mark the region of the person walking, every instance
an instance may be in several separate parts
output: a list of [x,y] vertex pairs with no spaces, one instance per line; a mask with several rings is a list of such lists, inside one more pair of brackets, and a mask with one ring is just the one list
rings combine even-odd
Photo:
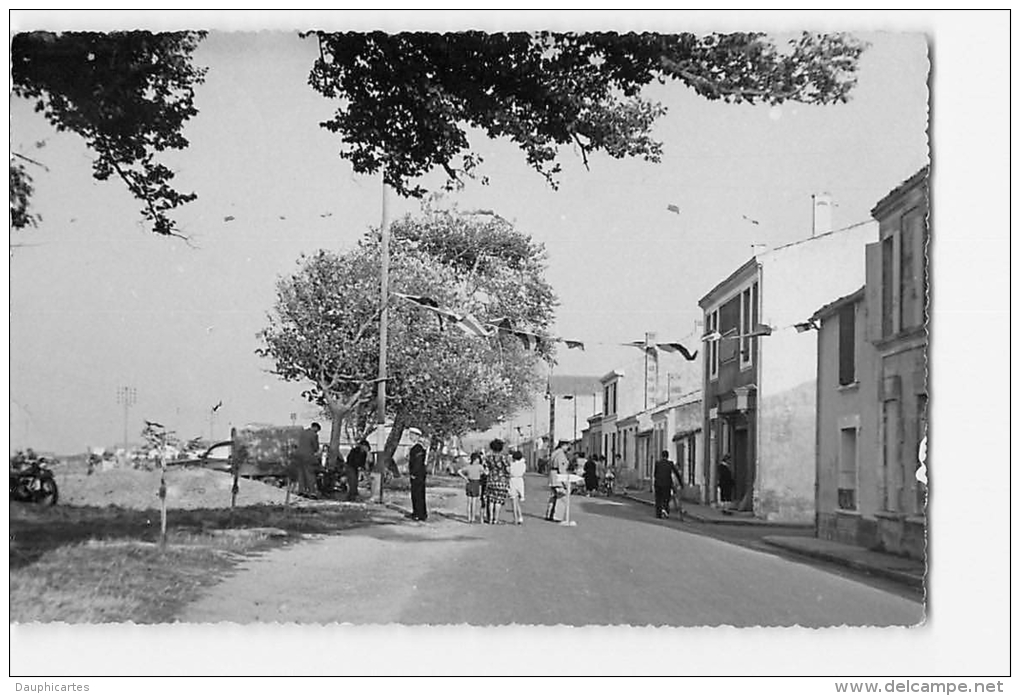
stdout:
[[425,493],[427,472],[426,459],[426,451],[420,442],[420,435],[413,432],[411,436],[413,443],[408,455],[409,461],[410,492],[412,507],[411,519],[423,522],[427,520],[426,497]]
[[[549,481],[550,495],[547,505],[545,516],[546,521],[555,521],[555,513],[558,500],[566,495],[564,483],[568,474],[569,461],[567,453],[568,444],[565,440],[560,440],[551,455],[549,462]],[[562,472],[564,479],[559,478]]]
[[367,459],[370,448],[369,442],[363,439],[356,444],[348,454],[345,465],[345,473],[347,480],[347,491],[346,500],[350,502],[356,502],[358,499],[358,487],[360,471],[367,466]]
[[718,483],[720,496],[720,502],[725,506],[731,503],[735,481],[731,467],[729,454],[724,454],[717,468]]
[[509,464],[506,455],[503,451],[504,445],[503,441],[497,438],[490,442],[490,451],[484,458],[485,464],[488,474],[486,489],[486,504],[489,524],[502,524],[500,517],[509,492]]
[[474,522],[477,515],[479,522],[482,520],[479,505],[481,498],[481,478],[483,473],[482,456],[480,452],[472,452],[469,462],[456,473],[466,481],[467,513],[467,520],[469,524]]
[[318,462],[320,447],[318,437],[321,427],[319,423],[312,422],[309,428],[302,430],[298,437],[297,447],[295,453],[295,471],[298,490],[298,494],[307,497],[316,497],[315,484],[315,469]]
[[680,472],[674,463],[670,460],[668,451],[662,451],[659,459],[655,462],[653,475],[655,502],[656,518],[669,518],[669,503],[672,493],[674,475],[680,480]]
[[521,505],[525,499],[524,476],[526,469],[526,465],[523,454],[518,450],[516,450],[512,453],[509,468],[509,496],[511,501],[515,521],[517,525],[523,525],[523,515]]
[[590,497],[597,492],[599,483],[598,470],[598,465],[594,458],[595,454],[592,459],[584,459],[583,453],[581,456],[584,460],[583,469],[583,475],[586,492],[586,496]]

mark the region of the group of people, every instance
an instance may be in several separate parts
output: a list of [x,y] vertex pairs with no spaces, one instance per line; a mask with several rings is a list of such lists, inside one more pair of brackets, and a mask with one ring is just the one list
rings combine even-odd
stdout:
[[503,511],[509,499],[515,524],[522,525],[524,521],[521,505],[525,499],[524,477],[526,465],[522,452],[516,450],[508,455],[504,451],[505,443],[498,438],[491,441],[487,453],[475,452],[470,455],[469,463],[456,472],[466,481],[467,511],[467,523],[502,524]]
[[[320,496],[317,474],[322,468],[321,464],[322,450],[318,437],[321,427],[319,423],[314,422],[299,434],[294,458],[289,473],[291,480],[295,482],[297,495],[313,498]],[[354,502],[358,500],[358,485],[361,472],[367,468],[368,455],[371,449],[367,440],[362,439],[351,449],[346,458],[338,453],[337,469],[342,470],[346,480],[346,500]]]

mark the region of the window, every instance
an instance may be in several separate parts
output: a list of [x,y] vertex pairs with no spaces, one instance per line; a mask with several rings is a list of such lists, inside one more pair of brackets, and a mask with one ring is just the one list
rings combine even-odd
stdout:
[[899,285],[900,307],[900,329],[907,329],[921,325],[923,318],[923,281],[919,261],[918,247],[922,241],[924,220],[919,211],[915,209],[906,214],[902,219],[900,234],[900,272]]
[[692,486],[695,482],[696,444],[696,435],[692,434],[688,439],[687,454],[687,483]]
[[893,262],[894,242],[893,237],[889,236],[882,240],[881,252],[882,274],[881,286],[882,304],[882,337],[888,337],[894,333],[893,318],[893,298],[894,284],[893,271],[894,267]]
[[738,294],[722,306],[719,311],[719,331],[723,337],[720,341],[718,361],[722,363],[737,359],[739,343],[740,323],[741,299]]
[[839,385],[843,386],[852,384],[856,382],[855,369],[855,350],[856,346],[855,335],[856,313],[856,303],[850,303],[839,309],[839,335],[838,339],[839,353]]
[[749,287],[741,293],[740,358],[740,366],[744,367],[750,364],[751,356],[751,339],[748,334],[752,331],[751,320],[751,288]]
[[614,382],[611,386],[612,413],[617,413],[617,382]]
[[845,428],[841,430],[837,499],[838,509],[843,510],[857,510],[856,494],[857,480],[857,428]]
[[609,396],[609,389],[607,385],[603,390],[603,411],[606,415],[610,415],[609,407],[610,403]]
[[[714,338],[709,341],[708,351],[709,349],[709,362],[710,378],[715,378],[718,376],[719,360],[719,340]],[[718,321],[719,315],[717,309],[708,314],[708,332],[710,335],[718,331]]]

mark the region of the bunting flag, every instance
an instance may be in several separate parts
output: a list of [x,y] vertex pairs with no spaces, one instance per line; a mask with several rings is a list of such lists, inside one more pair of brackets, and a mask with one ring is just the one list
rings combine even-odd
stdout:
[[525,350],[537,350],[541,347],[542,339],[538,335],[523,331],[517,330],[511,332],[521,340]]
[[426,296],[412,295],[396,292],[392,292],[393,295],[399,297],[431,311],[437,314],[439,323],[440,330],[444,330],[444,319],[450,320],[456,323],[460,321],[461,317],[450,309],[442,306],[434,299]]
[[691,361],[696,360],[698,353],[697,349],[692,353],[683,345],[677,342],[670,343],[660,343],[656,344],[658,348],[668,352],[680,352],[686,360]]
[[679,214],[681,213],[681,211],[678,206],[677,206],[673,204],[669,204],[668,206],[667,204],[667,211]]
[[812,318],[804,322],[794,324],[794,327],[798,333],[803,333],[810,330],[817,330],[820,328],[816,323],[815,319]]
[[766,336],[771,335],[773,330],[772,326],[761,324],[757,324],[750,333],[746,334],[747,337]]
[[512,323],[509,318],[504,317],[490,321],[487,325],[506,332],[513,333],[513,328]]
[[494,333],[489,331],[472,315],[466,314],[457,318],[455,322],[456,326],[467,335],[471,335],[484,338],[490,336]]
[[578,348],[582,351],[584,351],[585,347],[583,342],[573,340],[561,339],[566,345],[568,349]]
[[629,347],[633,347],[644,350],[649,356],[656,357],[656,349],[655,344],[646,343],[646,341],[633,341],[622,345]]

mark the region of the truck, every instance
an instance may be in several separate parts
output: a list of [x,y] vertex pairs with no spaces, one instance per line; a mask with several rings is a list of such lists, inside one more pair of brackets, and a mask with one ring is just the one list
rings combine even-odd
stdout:
[[261,427],[231,428],[231,439],[215,443],[195,459],[177,462],[178,465],[195,465],[229,473],[235,473],[240,477],[257,480],[282,487],[288,482],[302,428],[298,426],[259,426]]

